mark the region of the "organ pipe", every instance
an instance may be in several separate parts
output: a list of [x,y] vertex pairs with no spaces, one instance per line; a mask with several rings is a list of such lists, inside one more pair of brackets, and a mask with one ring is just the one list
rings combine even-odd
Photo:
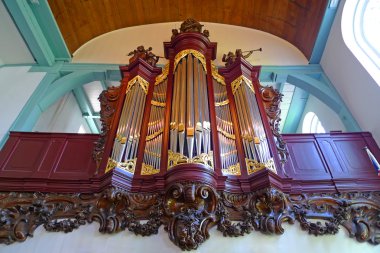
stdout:
[[[216,45],[208,44],[206,52],[199,43],[191,44],[192,39],[184,40],[186,45],[189,41],[189,49],[182,45],[177,48],[176,39],[184,37],[187,33],[178,35],[173,33],[172,42],[165,44],[165,56],[169,61],[161,72],[155,65],[159,58],[152,53],[151,48],[146,51],[142,45],[131,53],[132,57],[123,80],[125,94],[120,105],[118,120],[113,139],[106,171],[116,168],[121,168],[134,176],[136,168],[140,176],[162,175],[182,164],[201,164],[204,169],[216,172],[224,176],[248,176],[264,168],[276,172],[273,152],[269,142],[273,136],[269,135],[264,123],[267,119],[260,108],[257,96],[252,77],[241,71],[239,76],[234,68],[240,68],[234,61],[244,62],[243,51],[237,50],[235,55],[231,52],[222,60],[227,61],[226,68],[218,68],[213,64],[212,59]],[[134,72],[133,68],[140,68],[141,72]],[[214,161],[215,157],[218,162],[215,167]],[[190,28],[189,33],[195,33]]]

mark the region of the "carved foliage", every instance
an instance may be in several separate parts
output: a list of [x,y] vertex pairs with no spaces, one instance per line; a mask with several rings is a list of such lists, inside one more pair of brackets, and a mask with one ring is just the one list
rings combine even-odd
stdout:
[[[266,234],[281,234],[285,231],[282,227],[282,222],[286,221],[293,223],[294,219],[291,214],[286,197],[282,192],[272,188],[261,190],[255,193],[241,196],[237,195],[223,194],[223,205],[219,205],[218,208],[217,215],[219,219],[218,228],[225,236],[240,236],[250,232],[254,229]],[[229,217],[229,213],[228,209],[232,212],[237,213],[243,221],[233,224]],[[236,202],[237,199],[240,203]]]
[[100,137],[96,143],[93,152],[93,158],[97,164],[97,168],[99,168],[102,159],[104,154],[104,150],[107,136],[110,130],[117,103],[120,93],[120,87],[109,87],[108,89],[103,91],[98,98],[100,102],[101,107],[100,116],[100,120],[102,123],[102,127]]
[[[289,198],[292,203],[292,207],[295,217],[300,222],[302,230],[306,230],[311,234],[317,235],[334,234],[338,232],[339,226],[343,226],[349,232],[350,236],[355,238],[360,242],[367,241],[372,244],[380,244],[380,196],[377,191],[376,193],[356,193],[307,195],[291,196]],[[325,225],[319,221],[313,222],[314,219],[321,220],[326,220]]]
[[[0,242],[8,244],[18,241],[23,241],[29,236],[33,236],[33,232],[38,226],[43,225],[47,231],[59,231],[70,232],[74,229],[86,223],[86,216],[89,212],[88,204],[87,200],[82,198],[80,194],[67,195],[28,193],[9,193],[3,195],[0,202]],[[58,221],[57,218],[71,217],[68,219]]]
[[190,250],[198,248],[199,245],[209,238],[208,230],[210,223],[215,222],[215,217],[214,213],[217,205],[217,193],[209,186],[197,183],[185,182],[187,183],[177,183],[171,186],[167,191],[165,197],[165,214],[169,217],[169,221],[165,229],[168,231],[171,241],[184,250]]
[[283,95],[277,90],[270,86],[265,87],[261,86],[260,89],[261,95],[270,125],[273,134],[276,140],[276,144],[279,154],[282,165],[287,161],[288,153],[286,146],[286,142],[283,140],[282,135],[278,132],[280,131],[279,126],[281,120],[280,116],[281,116],[280,104]]
[[[100,193],[82,194],[0,193],[0,243],[10,244],[17,241],[24,241],[28,236],[32,236],[35,229],[42,224],[47,231],[56,232],[70,232],[82,225],[93,222],[98,222],[100,233],[113,233],[127,229],[137,235],[148,236],[157,233],[160,226],[164,224],[172,242],[184,250],[190,250],[195,249],[209,237],[208,229],[214,225],[226,236],[240,236],[250,233],[254,230],[267,234],[281,234],[285,231],[282,226],[283,222],[287,222],[291,224],[296,220],[300,223],[301,228],[311,234],[318,236],[328,234],[336,234],[341,226],[348,231],[350,236],[361,242],[368,242],[372,244],[380,244],[380,192],[363,193],[287,195],[273,188],[269,188],[246,194],[234,194],[223,192],[218,195],[212,187],[201,183],[188,182],[174,183],[163,194],[153,193],[130,193],[111,188]],[[148,220],[142,224],[140,220]]]
[[[38,226],[43,225],[47,231],[56,232],[70,232],[82,225],[95,221],[100,224],[99,231],[103,233],[113,233],[127,229],[139,235],[146,236],[157,233],[158,229],[161,225],[162,207],[162,202],[157,194],[130,194],[114,189],[109,189],[99,194],[32,194],[12,193],[6,194],[0,204],[0,242],[8,244],[18,241],[24,241],[28,236],[32,236],[34,231]],[[141,225],[139,218],[149,219],[147,223]]]

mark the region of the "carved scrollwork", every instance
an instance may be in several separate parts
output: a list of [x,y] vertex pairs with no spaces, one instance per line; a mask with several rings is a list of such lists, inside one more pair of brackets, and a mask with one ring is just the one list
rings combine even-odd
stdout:
[[196,156],[191,159],[179,153],[172,152],[170,149],[168,152],[168,170],[179,164],[192,163],[196,163],[206,165],[209,169],[213,170],[214,169],[213,156],[213,152],[211,151],[210,150],[208,154],[202,153],[200,155]]
[[[282,227],[282,223],[285,222],[293,223],[294,219],[291,214],[285,195],[281,192],[272,188],[268,188],[249,195],[242,195],[245,196],[244,201],[237,205],[226,199],[226,195],[223,195],[224,199],[223,204],[229,204],[225,207],[218,205],[217,216],[219,217],[218,230],[222,232],[224,236],[239,236],[250,233],[252,230],[256,230],[266,234],[281,234],[285,231]],[[241,207],[238,213],[243,222],[233,223],[229,218],[229,212],[225,209],[229,206],[230,211],[234,211],[233,209],[237,210],[237,206]],[[235,195],[233,199],[239,199]]]
[[[348,230],[349,236],[360,242],[368,242],[375,245],[380,243],[380,192],[329,194],[318,193],[311,194],[287,195],[276,189],[268,188],[247,194],[235,194],[224,192],[218,193],[210,186],[200,182],[179,182],[173,184],[163,193],[130,193],[114,188],[110,188],[100,193],[83,194],[27,193],[0,193],[0,243],[10,244],[14,242],[22,242],[32,235],[36,228],[41,225],[49,232],[70,232],[87,223],[98,222],[100,233],[113,233],[128,230],[138,235],[147,236],[158,233],[159,226],[164,225],[168,232],[170,240],[184,250],[190,250],[195,249],[209,238],[208,229],[215,225],[225,236],[234,237],[248,234],[255,230],[267,234],[281,234],[285,231],[281,225],[285,222],[293,224],[295,220],[299,222],[302,229],[315,236],[336,234],[341,226]],[[144,224],[139,220],[148,220]]]
[[97,169],[99,169],[100,163],[103,157],[106,140],[107,137],[112,124],[113,118],[114,113],[116,109],[116,105],[120,94],[120,87],[109,87],[108,89],[103,91],[98,98],[100,102],[101,109],[100,114],[100,120],[102,124],[101,132],[100,137],[96,143],[93,152],[93,158],[96,162],[97,166]]
[[[85,224],[86,216],[89,212],[89,207],[86,202],[92,199],[87,200],[82,198],[78,193],[71,196],[55,194],[21,193],[8,193],[0,202],[0,243],[10,244],[17,241],[24,241],[28,237],[33,235],[34,231],[38,226],[43,225],[47,231],[59,231],[70,232],[77,228],[81,225]],[[66,217],[70,217],[68,220]],[[58,221],[61,217],[62,219]]]
[[267,188],[259,191],[254,194],[251,200],[250,210],[257,214],[257,219],[253,223],[255,229],[267,234],[283,234],[284,230],[281,223],[285,222],[294,223],[294,219],[291,214],[287,200],[285,194],[273,188]]
[[[301,228],[316,236],[328,234],[336,234],[342,225],[349,233],[350,237],[356,238],[357,241],[362,242],[366,241],[372,244],[380,244],[380,208],[379,195],[375,193],[345,193],[343,194],[321,194],[296,196],[299,197],[290,196],[294,213],[296,220],[300,222]],[[318,220],[325,220],[324,224]],[[318,221],[312,222],[317,219]]]
[[285,164],[289,155],[286,147],[286,143],[283,139],[281,134],[279,133],[280,131],[279,127],[281,119],[280,117],[281,115],[280,104],[282,100],[282,94],[277,90],[270,86],[265,87],[261,86],[260,88],[261,96],[262,97],[267,116],[269,120],[270,125],[273,135],[275,136],[277,149],[279,154],[280,160],[282,164]]
[[209,237],[208,231],[209,225],[215,221],[215,213],[218,197],[214,189],[208,186],[198,183],[186,182],[184,183],[178,183],[174,184],[167,190],[164,203],[166,215],[170,217],[167,226],[164,228],[168,231],[170,240],[183,250],[191,250],[195,249]]

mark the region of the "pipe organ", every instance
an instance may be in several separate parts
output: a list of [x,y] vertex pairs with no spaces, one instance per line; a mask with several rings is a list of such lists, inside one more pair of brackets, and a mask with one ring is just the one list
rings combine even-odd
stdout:
[[380,158],[380,150],[369,133],[355,133],[311,135],[287,135],[289,158],[287,163],[287,146],[278,131],[281,94],[271,87],[262,87],[258,81],[260,67],[252,66],[245,60],[249,55],[238,49],[223,56],[224,67],[214,65],[217,44],[209,41],[209,32],[194,20],[189,19],[182,23],[180,30],[174,29],[171,41],[163,43],[167,64],[161,68],[156,65],[159,57],[153,54],[152,49],[141,46],[129,54],[131,58],[128,66],[120,67],[122,78],[120,87],[110,87],[100,95],[102,132],[91,155],[95,135],[36,133],[13,133],[0,155],[0,185],[10,192],[0,194],[0,243],[23,241],[41,224],[48,231],[70,232],[82,225],[94,221],[100,223],[99,232],[112,233],[128,230],[138,235],[146,236],[158,233],[160,226],[164,225],[171,241],[183,250],[193,250],[209,238],[208,230],[214,225],[225,236],[241,236],[255,230],[267,234],[282,234],[284,221],[293,224],[296,219],[303,229],[314,235],[335,234],[341,225],[346,228],[350,237],[354,237],[360,242],[380,243],[379,220],[380,208],[379,180],[362,147],[367,145]]
[[132,189],[137,189],[143,185],[156,180],[156,186],[159,177],[165,177],[170,171],[180,177],[198,177],[197,172],[206,173],[221,188],[230,185],[237,189],[247,189],[251,187],[243,184],[255,177],[256,172],[263,170],[275,174],[282,173],[272,127],[268,124],[268,116],[261,97],[263,87],[258,82],[259,67],[253,67],[246,61],[240,49],[235,54],[230,52],[223,59],[226,63],[226,67],[216,67],[213,62],[216,54],[216,43],[210,42],[208,30],[202,31],[202,25],[190,18],[182,24],[179,32],[174,28],[171,42],[164,42],[165,58],[169,61],[162,69],[156,66],[158,59],[152,52],[151,48],[145,49],[142,45],[132,52],[129,66],[121,68],[123,76],[120,97],[116,107],[112,125],[105,141],[103,165],[106,173],[115,169],[124,178],[128,178]]

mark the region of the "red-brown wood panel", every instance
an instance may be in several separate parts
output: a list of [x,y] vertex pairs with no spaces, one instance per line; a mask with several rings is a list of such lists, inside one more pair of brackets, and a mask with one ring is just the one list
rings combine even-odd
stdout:
[[51,179],[74,180],[89,179],[93,174],[95,170],[95,163],[92,158],[92,154],[94,143],[99,135],[68,134],[58,133],[22,133],[16,132],[10,134],[9,139],[4,148],[0,153],[0,177],[7,178],[22,178],[26,180],[31,179]]
[[35,171],[39,170],[43,162],[47,149],[49,145],[49,139],[39,139],[24,137],[26,138],[20,138],[15,142],[13,147],[11,151],[8,155],[7,160],[1,169],[1,174],[5,176],[12,177],[31,177]]
[[[322,135],[317,137],[320,147],[325,157],[331,171],[333,178],[371,178],[376,177],[377,174],[366,152],[363,148],[367,146],[372,149],[375,156],[379,154],[377,154],[378,147],[374,147],[372,143],[368,143],[361,133],[348,133],[346,134],[341,134],[337,135],[333,134]],[[380,157],[377,157],[378,160]]]
[[295,179],[310,180],[315,180],[330,179],[331,177],[327,165],[324,160],[323,155],[320,149],[316,140],[313,135],[295,135],[286,137],[287,145],[289,153],[289,157],[287,162],[285,166],[285,170],[288,175],[289,176]]
[[78,180],[82,179],[84,180],[89,178],[95,165],[94,161],[92,158],[92,149],[95,144],[87,139],[79,139],[75,138],[73,139],[68,139],[66,140],[58,162],[52,171],[50,177],[52,179],[78,179]]

